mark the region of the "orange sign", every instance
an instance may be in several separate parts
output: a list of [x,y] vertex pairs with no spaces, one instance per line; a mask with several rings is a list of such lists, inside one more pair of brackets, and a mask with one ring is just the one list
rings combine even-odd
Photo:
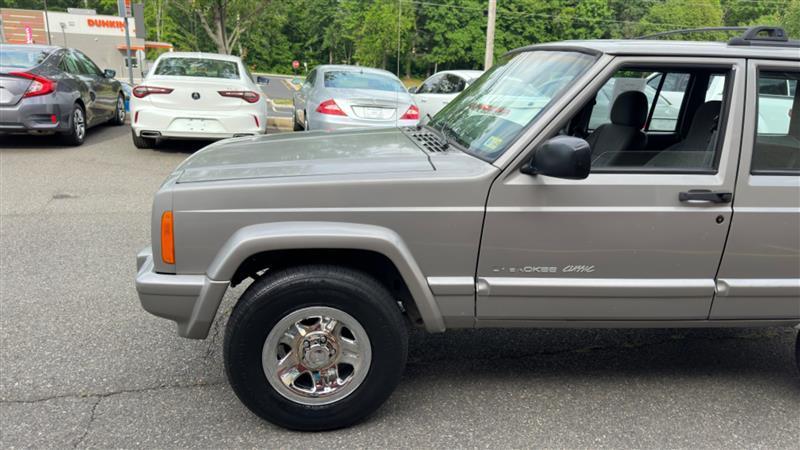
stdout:
[[100,19],[90,18],[86,20],[89,27],[116,29],[124,30],[124,23],[122,20],[104,19]]

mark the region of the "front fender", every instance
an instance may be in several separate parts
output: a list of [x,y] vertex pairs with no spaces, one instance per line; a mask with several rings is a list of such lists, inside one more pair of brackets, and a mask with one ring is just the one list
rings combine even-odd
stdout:
[[444,320],[431,292],[424,275],[401,237],[395,232],[387,228],[373,225],[333,222],[278,222],[247,226],[234,233],[222,247],[210,265],[206,275],[211,280],[219,282],[230,282],[238,268],[247,258],[261,252],[275,250],[310,249],[346,249],[372,251],[386,256],[395,266],[407,285],[426,328],[430,332],[441,332],[445,330]]

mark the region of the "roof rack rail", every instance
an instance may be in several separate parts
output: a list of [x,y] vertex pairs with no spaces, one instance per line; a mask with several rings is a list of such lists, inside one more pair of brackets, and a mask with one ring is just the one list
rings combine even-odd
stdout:
[[708,32],[731,31],[747,31],[749,27],[727,26],[725,27],[709,27],[699,28],[683,29],[673,30],[645,35],[634,38],[636,39],[650,39],[664,36],[684,34]]
[[795,47],[800,48],[800,41],[793,40],[789,40],[787,34],[783,28],[772,26],[755,26],[751,27],[708,27],[702,28],[674,30],[646,35],[635,38],[638,39],[650,39],[665,36],[695,33],[740,31],[745,32],[740,36],[734,37],[729,40],[728,44],[732,46],[746,46],[757,45],[762,46]]

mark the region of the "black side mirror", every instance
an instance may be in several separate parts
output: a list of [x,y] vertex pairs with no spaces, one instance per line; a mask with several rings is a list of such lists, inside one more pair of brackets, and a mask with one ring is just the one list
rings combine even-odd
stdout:
[[535,175],[539,174],[554,177],[568,179],[585,179],[589,174],[591,166],[591,147],[584,139],[568,136],[556,136],[543,143],[535,150],[529,165],[523,167],[522,172],[528,174]]
[[104,77],[109,78],[114,78],[116,75],[116,71],[111,69],[106,69],[103,71]]
[[268,77],[264,76],[257,76],[256,79],[256,83],[259,84],[269,84],[270,80]]
[[408,93],[413,94],[415,94],[418,88],[418,86],[412,86],[407,89]]

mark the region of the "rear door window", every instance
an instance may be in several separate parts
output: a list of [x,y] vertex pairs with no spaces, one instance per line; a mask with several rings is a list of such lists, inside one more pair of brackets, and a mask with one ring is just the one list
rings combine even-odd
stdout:
[[800,174],[800,100],[796,86],[800,77],[800,72],[777,72],[765,71],[759,73],[758,86],[756,133],[751,170],[753,174]]
[[447,74],[443,76],[437,85],[437,93],[444,94],[453,94],[461,92],[465,86],[465,81],[461,78],[455,75]]
[[73,75],[82,75],[82,68],[77,60],[71,52],[66,52],[61,62],[61,68],[66,72]]
[[102,72],[87,56],[80,52],[73,52],[74,57],[82,74],[92,76],[101,76]]

